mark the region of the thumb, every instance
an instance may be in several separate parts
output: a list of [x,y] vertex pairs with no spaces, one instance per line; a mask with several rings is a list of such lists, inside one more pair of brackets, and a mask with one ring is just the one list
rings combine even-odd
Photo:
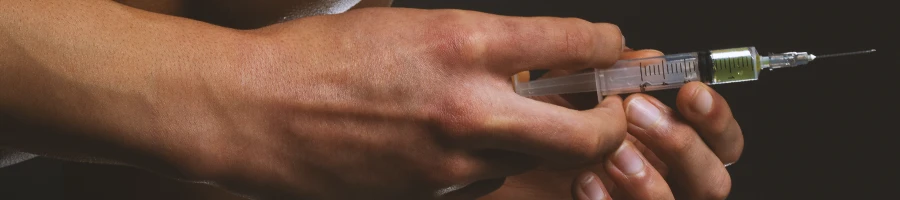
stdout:
[[599,177],[595,174],[589,171],[583,172],[573,180],[572,189],[572,195],[573,199],[578,200],[610,200],[612,199],[606,189]]

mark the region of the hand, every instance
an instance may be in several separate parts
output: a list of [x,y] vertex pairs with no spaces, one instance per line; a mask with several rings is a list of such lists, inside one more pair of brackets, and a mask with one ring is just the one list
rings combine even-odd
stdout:
[[[724,199],[730,191],[730,178],[722,163],[734,163],[738,158],[744,145],[740,128],[732,116],[725,100],[705,84],[691,83],[682,87],[677,99],[680,116],[654,98],[643,94],[634,94],[626,100],[628,106],[639,105],[640,100],[647,100],[660,110],[660,120],[655,120],[651,128],[641,128],[641,121],[640,109],[628,109],[629,131],[628,140],[607,162],[577,170],[535,170],[509,178],[506,184],[498,191],[481,199],[571,199],[573,194],[580,199],[590,199],[585,194],[599,191],[616,199],[672,199],[675,195],[689,199]],[[543,101],[576,109],[591,104],[594,93],[539,97]],[[628,59],[662,55],[658,51],[650,50],[634,51],[626,50],[621,59]],[[631,163],[637,173],[624,173],[613,163]],[[556,70],[547,73],[546,77],[559,76],[573,72]],[[709,92],[709,96],[697,96],[700,92]],[[584,180],[592,188],[585,191]],[[630,158],[639,162],[626,162]],[[679,148],[691,148],[687,150]]]
[[305,18],[255,30],[233,30],[196,21],[133,9],[110,1],[48,1],[14,0],[0,2],[0,75],[0,92],[0,147],[75,160],[130,165],[191,181],[209,182],[239,194],[264,199],[471,199],[496,190],[507,176],[523,173],[542,163],[570,168],[596,162],[623,143],[627,126],[621,98],[609,98],[590,110],[578,111],[515,95],[507,78],[517,72],[540,68],[567,69],[609,66],[618,59],[624,44],[617,26],[574,19],[504,17],[475,12],[447,10],[363,9],[341,14]]
[[[215,120],[191,123],[210,124],[215,132],[202,132],[198,134],[221,133],[214,157],[223,159],[211,166],[225,166],[210,179],[234,192],[263,198],[304,197],[315,199],[470,199],[489,193],[501,185],[506,177],[524,172],[543,162],[561,166],[576,166],[595,161],[619,146],[626,136],[624,109],[619,98],[608,98],[593,109],[577,111],[523,97],[514,93],[508,78],[516,72],[539,68],[576,68],[609,66],[618,59],[623,47],[621,35],[617,27],[607,24],[594,24],[574,19],[504,17],[474,12],[445,10],[429,11],[406,9],[363,9],[342,14],[307,18],[252,31],[261,43],[253,49],[262,62],[203,71],[203,80],[208,81],[210,111],[200,116],[209,116]],[[199,129],[188,126],[171,129],[188,131]],[[446,188],[468,186],[454,191]]]

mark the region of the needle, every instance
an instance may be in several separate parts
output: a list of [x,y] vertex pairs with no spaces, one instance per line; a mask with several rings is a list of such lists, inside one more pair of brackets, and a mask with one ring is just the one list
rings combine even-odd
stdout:
[[875,49],[871,49],[869,50],[852,52],[840,53],[830,54],[819,56],[814,57],[818,59],[820,58],[835,57],[852,55],[863,54],[871,53],[876,51]]

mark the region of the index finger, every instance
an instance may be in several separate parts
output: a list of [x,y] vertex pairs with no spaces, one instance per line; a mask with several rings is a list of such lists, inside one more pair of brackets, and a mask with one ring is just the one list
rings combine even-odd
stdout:
[[613,151],[624,141],[626,126],[624,111],[621,98],[614,97],[606,99],[593,109],[582,111],[574,110],[534,100],[518,97],[516,101],[509,102],[507,106],[494,109],[489,119],[485,121],[481,134],[473,134],[467,137],[461,137],[462,142],[471,148],[478,149],[499,149],[536,156],[549,163],[549,167],[569,167],[594,162],[599,162],[603,156]]
[[624,49],[624,38],[618,26],[607,23],[592,23],[578,18],[528,17],[500,17],[491,24],[492,25],[484,44],[484,56],[487,65],[494,71],[503,76],[509,76],[522,71],[537,69],[566,69],[601,68],[610,66],[619,60],[621,54]]

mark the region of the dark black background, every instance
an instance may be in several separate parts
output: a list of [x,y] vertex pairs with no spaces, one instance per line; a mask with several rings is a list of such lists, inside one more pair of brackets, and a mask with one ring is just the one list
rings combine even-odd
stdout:
[[[609,22],[620,26],[630,47],[637,49],[653,48],[669,53],[747,46],[756,46],[761,53],[793,51],[806,51],[817,54],[873,49],[879,49],[875,54],[818,60],[806,67],[763,72],[760,81],[718,86],[714,87],[727,99],[745,134],[746,147],[740,161],[729,168],[733,180],[732,199],[895,199],[898,186],[897,160],[900,149],[896,143],[899,121],[897,116],[900,67],[900,54],[897,50],[900,22],[897,8],[884,1],[712,1],[676,1],[654,0],[608,1],[466,0],[397,0],[396,7],[469,9],[504,15],[575,17],[594,22]],[[177,197],[160,199],[192,199],[190,194],[168,187],[169,181],[126,168],[67,163],[46,159],[38,159],[0,170],[0,199],[137,199],[155,194],[171,194]],[[651,92],[672,106],[675,91]]]

